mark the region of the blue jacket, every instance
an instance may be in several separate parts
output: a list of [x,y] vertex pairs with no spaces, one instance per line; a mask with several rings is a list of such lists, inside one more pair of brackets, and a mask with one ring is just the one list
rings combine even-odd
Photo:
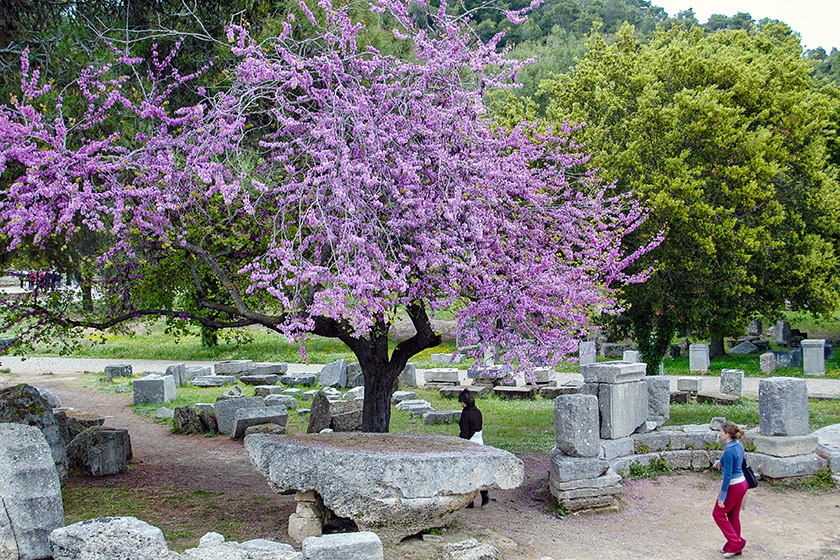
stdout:
[[737,440],[728,442],[725,448],[720,460],[723,479],[719,500],[725,501],[731,480],[739,478],[743,476],[742,467],[745,451],[743,445]]

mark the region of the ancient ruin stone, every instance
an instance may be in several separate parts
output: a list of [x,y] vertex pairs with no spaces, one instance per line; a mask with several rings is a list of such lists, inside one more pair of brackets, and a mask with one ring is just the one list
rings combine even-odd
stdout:
[[74,470],[79,470],[89,476],[102,476],[118,474],[126,471],[127,462],[132,456],[130,437],[126,429],[111,429],[98,426],[94,426],[81,433],[68,445],[67,450],[70,466]]
[[51,452],[60,479],[64,480],[68,471],[68,463],[64,445],[62,441],[58,422],[51,409],[36,388],[24,383],[0,390],[0,423],[14,423],[34,426],[40,429],[50,447]]
[[202,423],[196,410],[190,406],[184,406],[182,407],[176,407],[174,411],[173,424],[174,430],[179,433],[189,434],[206,432]]

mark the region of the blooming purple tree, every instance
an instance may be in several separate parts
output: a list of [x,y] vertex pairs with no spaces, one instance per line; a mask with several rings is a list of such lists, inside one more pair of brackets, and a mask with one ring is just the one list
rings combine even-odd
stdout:
[[[109,66],[84,73],[77,85],[89,103],[84,119],[71,125],[62,115],[61,96],[50,118],[37,100],[48,92],[24,58],[22,99],[0,111],[0,170],[6,189],[0,196],[0,232],[7,249],[70,237],[82,229],[102,233],[100,290],[108,304],[101,315],[83,314],[69,302],[4,301],[6,313],[36,337],[40,328],[109,327],[142,315],[181,317],[215,328],[259,324],[292,338],[312,333],[342,340],[359,359],[365,379],[363,431],[388,431],[392,385],[412,355],[440,343],[431,318],[443,306],[454,306],[459,329],[478,357],[487,348],[502,348],[501,359],[522,371],[558,362],[575,350],[592,314],[615,309],[617,284],[642,280],[621,271],[649,246],[624,251],[621,239],[644,221],[644,212],[628,197],[611,197],[593,174],[580,171],[586,158],[567,140],[569,129],[545,134],[525,121],[510,131],[493,126],[481,99],[488,88],[506,87],[520,65],[490,44],[477,43],[464,20],[431,10],[425,28],[418,28],[405,0],[379,0],[367,6],[412,54],[400,57],[364,45],[361,25],[352,21],[349,9],[321,0],[317,17],[301,2],[301,11],[321,33],[310,39],[293,39],[291,15],[277,38],[258,44],[239,26],[227,33],[238,61],[226,90],[210,95],[198,87],[204,101],[192,107],[170,108],[165,101],[173,89],[194,83],[156,53],[143,76],[141,61],[122,54]],[[400,312],[408,315],[417,333],[388,350],[388,329]],[[114,117],[132,120],[131,134],[103,132]]]

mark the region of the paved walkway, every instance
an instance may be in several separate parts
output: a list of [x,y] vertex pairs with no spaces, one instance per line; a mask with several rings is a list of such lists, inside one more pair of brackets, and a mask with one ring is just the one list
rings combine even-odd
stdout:
[[[167,366],[178,362],[174,360],[135,360],[44,357],[23,358],[14,356],[0,356],[0,365],[11,368],[12,372],[29,373],[48,375],[76,375],[89,372],[104,372],[104,366],[121,363],[131,364],[134,373],[151,372],[163,372]],[[816,378],[805,378],[809,396],[816,398],[840,398],[840,379]],[[288,371],[293,374],[319,372],[323,364],[310,364],[288,363]],[[760,378],[746,376],[744,384],[744,396],[757,398]],[[704,390],[719,391],[721,377],[713,375],[702,376]],[[575,379],[582,379],[580,374],[566,374],[559,382]],[[212,365],[218,361],[187,362],[187,365]],[[678,376],[669,376],[672,390],[676,391]]]

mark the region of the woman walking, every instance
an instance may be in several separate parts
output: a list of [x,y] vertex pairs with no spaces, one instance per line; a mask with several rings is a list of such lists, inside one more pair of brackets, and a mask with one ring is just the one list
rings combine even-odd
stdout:
[[[474,394],[468,389],[464,389],[459,395],[458,400],[462,407],[462,413],[459,421],[460,437],[483,445],[483,419],[482,414],[475,404]],[[481,506],[486,505],[490,500],[487,490],[481,490]],[[474,504],[470,503],[467,507],[472,508]]]
[[721,551],[726,559],[740,555],[747,541],[741,537],[741,528],[739,514],[742,502],[748,486],[742,470],[745,450],[740,441],[745,432],[736,424],[728,421],[723,423],[720,432],[720,440],[726,444],[724,451],[720,459],[714,466],[722,471],[722,484],[720,494],[713,510],[713,518],[727,540]]

